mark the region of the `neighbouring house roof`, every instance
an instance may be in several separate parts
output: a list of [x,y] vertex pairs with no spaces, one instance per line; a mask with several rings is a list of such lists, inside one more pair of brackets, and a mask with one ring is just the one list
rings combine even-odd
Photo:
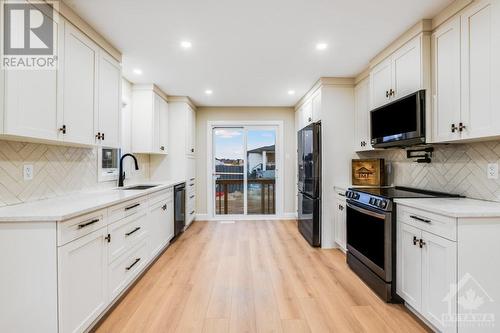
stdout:
[[271,146],[267,146],[261,147],[248,151],[248,153],[260,153],[264,151],[269,152],[274,152],[275,150],[275,145],[269,145]]

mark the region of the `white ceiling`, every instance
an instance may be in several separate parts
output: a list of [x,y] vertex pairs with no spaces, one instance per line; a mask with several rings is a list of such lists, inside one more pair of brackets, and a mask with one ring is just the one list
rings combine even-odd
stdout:
[[[134,83],[155,83],[169,95],[182,95],[191,97],[196,104],[206,106],[292,106],[312,86],[319,77],[353,77],[366,67],[370,59],[420,19],[432,17],[453,1],[448,0],[165,0],[65,0],[69,5],[123,53],[123,75]],[[191,40],[193,47],[188,50],[180,48],[180,42],[184,40]],[[317,51],[315,45],[319,42],[329,43],[326,51]],[[131,72],[135,68],[141,68],[144,74],[139,76]],[[204,95],[207,89],[214,90],[211,96]],[[288,90],[296,90],[296,95],[288,95]]]

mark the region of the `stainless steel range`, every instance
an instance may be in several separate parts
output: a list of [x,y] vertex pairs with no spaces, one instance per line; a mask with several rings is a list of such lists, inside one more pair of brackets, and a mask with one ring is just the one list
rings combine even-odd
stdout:
[[347,202],[347,262],[351,269],[356,273],[383,299],[387,302],[399,302],[400,300],[395,291],[396,263],[396,212],[393,198],[421,198],[444,197],[457,197],[458,195],[401,187],[387,187],[385,188],[351,188],[346,192]]

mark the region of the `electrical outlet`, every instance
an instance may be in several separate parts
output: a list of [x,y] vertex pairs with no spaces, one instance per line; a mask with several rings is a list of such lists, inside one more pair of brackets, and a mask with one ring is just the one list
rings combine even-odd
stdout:
[[24,165],[23,168],[23,176],[25,181],[28,181],[33,179],[34,175],[34,170],[33,165]]
[[488,179],[498,179],[499,167],[498,163],[489,163],[487,169],[487,173]]

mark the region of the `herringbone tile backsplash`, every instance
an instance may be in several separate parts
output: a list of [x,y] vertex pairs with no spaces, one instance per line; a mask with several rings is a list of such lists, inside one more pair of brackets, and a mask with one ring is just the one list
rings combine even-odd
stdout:
[[401,149],[358,153],[358,158],[384,158],[392,171],[388,177],[389,184],[413,187],[445,192],[462,194],[468,197],[493,201],[500,201],[500,180],[492,180],[487,178],[487,163],[500,163],[500,141],[491,141],[478,143],[441,145],[434,146],[435,150],[433,154],[432,163],[428,164],[419,164],[410,159],[406,159],[406,151]]
[[[116,182],[110,182],[98,183],[97,178],[97,148],[79,148],[19,142],[0,140],[0,206],[9,205],[59,196],[78,191],[111,188],[116,186]],[[140,169],[137,173],[134,169],[126,173],[130,179],[146,182],[149,178],[149,155],[138,155]],[[23,177],[23,168],[24,164],[32,164],[34,168],[34,179],[26,182]]]

